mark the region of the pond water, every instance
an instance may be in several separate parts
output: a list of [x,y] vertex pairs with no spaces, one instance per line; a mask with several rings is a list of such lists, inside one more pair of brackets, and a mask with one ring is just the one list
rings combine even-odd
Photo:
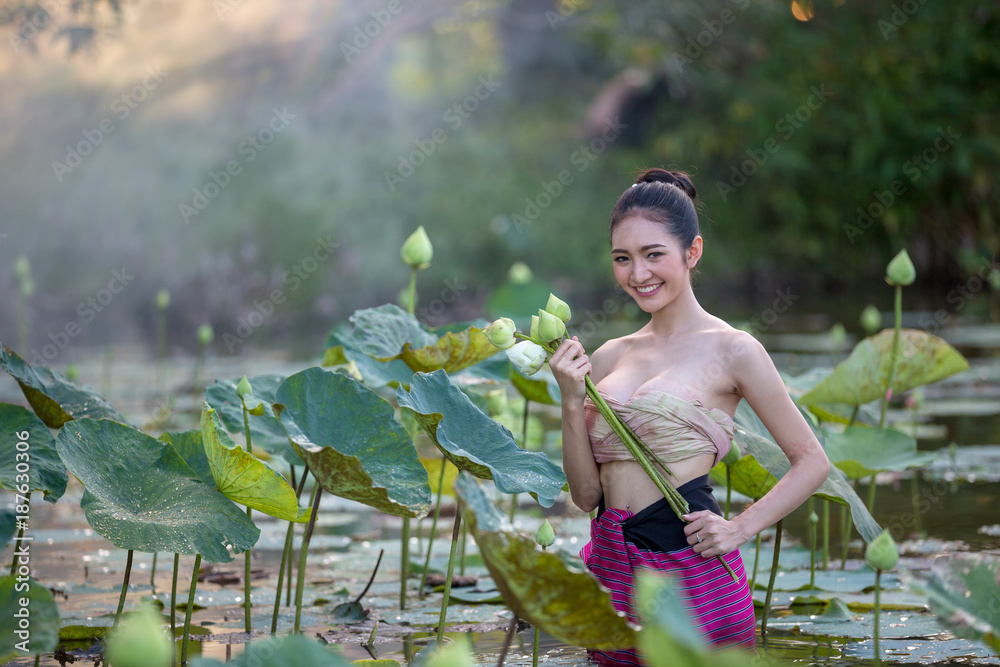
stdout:
[[[984,325],[980,337],[962,330],[958,339],[972,369],[924,389],[926,401],[918,416],[917,432],[920,450],[942,450],[936,463],[912,480],[909,474],[879,474],[875,518],[884,527],[897,527],[903,556],[898,569],[922,572],[935,557],[958,550],[1000,553],[1000,484],[1000,339],[993,327]],[[307,636],[323,636],[351,659],[390,658],[405,662],[427,642],[436,623],[442,594],[432,591],[420,599],[417,578],[411,579],[407,609],[399,610],[400,521],[351,502],[325,496],[310,553],[303,623]],[[868,665],[872,657],[870,603],[874,574],[863,566],[860,540],[855,532],[846,562],[840,560],[839,507],[831,508],[829,570],[816,572],[816,586],[809,590],[808,507],[802,506],[786,518],[767,649],[794,665]],[[34,576],[55,590],[64,625],[109,625],[117,604],[126,554],[92,532],[78,504],[83,489],[73,480],[64,498],[54,506],[37,500],[32,506],[32,533],[35,538]],[[882,617],[883,660],[898,663],[999,664],[981,644],[951,637],[926,610],[923,601],[891,574],[883,575],[883,603],[897,606]],[[139,351],[118,350],[109,397],[119,410],[154,433],[196,426],[200,395],[191,390],[192,360],[171,358],[166,377],[177,398],[170,408],[156,397],[155,368]],[[511,614],[489,594],[494,587],[470,539],[463,573],[477,577],[476,594],[456,587],[455,596],[467,598],[448,607],[449,638],[470,641],[480,664],[496,664]],[[198,588],[198,605],[192,621],[212,634],[192,645],[192,653],[224,659],[244,650],[242,584],[203,583]],[[258,519],[263,534],[253,552],[253,567],[261,573],[253,588],[255,638],[264,637],[269,626],[285,525]],[[764,341],[781,371],[794,375],[816,365],[828,366],[846,356],[827,353],[819,336],[775,334]],[[168,611],[172,558],[163,553],[158,560],[154,589],[150,584],[151,555],[136,554],[126,609],[134,607],[146,595],[166,603]],[[207,378],[273,373],[290,374],[312,363],[291,362],[278,355],[257,355],[252,359],[213,359],[202,374]],[[577,553],[588,538],[588,517],[564,500],[544,512],[555,528],[558,548]],[[386,553],[373,585],[362,601],[370,617],[346,624],[330,620],[333,607],[361,593],[381,548]],[[795,598],[812,595],[844,601],[852,616],[837,624],[818,622],[815,610],[791,605]],[[541,665],[585,665],[586,652],[542,635]],[[455,502],[445,497],[430,569],[443,571]],[[762,605],[772,556],[773,528],[764,532],[754,600]],[[79,355],[80,381],[102,387],[101,350]],[[530,664],[532,629],[517,632],[506,664]],[[543,519],[543,511],[528,498],[522,498],[517,524],[532,533]],[[411,550],[413,567],[421,568],[430,519],[414,524]],[[24,403],[16,384],[5,376],[0,381],[0,402]],[[179,587],[184,601],[194,557],[181,557]],[[91,641],[65,645],[70,657],[83,658],[94,648]],[[911,413],[890,409],[889,423],[912,427]],[[295,608],[282,606],[278,633],[290,630]],[[911,493],[930,500],[928,510],[914,517]],[[753,568],[755,551],[753,541],[740,549],[748,572]],[[558,423],[558,410],[538,410],[547,428]],[[243,557],[218,568],[241,575]],[[62,664],[54,656],[42,656],[41,665]],[[733,513],[740,511],[748,499],[735,497]],[[378,619],[374,645],[364,647]],[[33,660],[14,660],[11,665],[33,665]],[[866,499],[868,489],[861,483],[857,492]]]

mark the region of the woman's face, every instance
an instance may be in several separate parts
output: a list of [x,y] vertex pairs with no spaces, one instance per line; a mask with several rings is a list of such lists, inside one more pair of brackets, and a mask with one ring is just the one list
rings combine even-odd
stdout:
[[612,260],[616,280],[645,312],[654,312],[671,302],[690,286],[689,277],[690,269],[700,256],[702,238],[698,235],[686,253],[682,251],[677,240],[665,230],[663,226],[639,213],[621,220],[611,232]]

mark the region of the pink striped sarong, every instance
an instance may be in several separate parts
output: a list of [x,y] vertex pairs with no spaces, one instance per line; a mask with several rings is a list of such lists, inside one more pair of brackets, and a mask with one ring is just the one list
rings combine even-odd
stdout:
[[[591,541],[579,552],[591,572],[610,590],[614,607],[636,623],[642,623],[634,608],[634,572],[639,566],[666,573],[675,579],[677,593],[691,613],[692,620],[709,644],[716,647],[737,646],[755,651],[756,621],[746,573],[738,549],[724,556],[737,577],[735,582],[716,557],[706,558],[696,553],[686,540],[683,530],[684,522],[676,516],[665,498],[634,514],[627,510],[603,507],[603,498],[598,516],[591,523]],[[677,489],[688,502],[692,512],[706,508],[721,515],[718,504],[712,495],[708,475],[687,482]],[[590,657],[600,664],[625,665],[646,665],[635,650],[607,652],[590,650]]]

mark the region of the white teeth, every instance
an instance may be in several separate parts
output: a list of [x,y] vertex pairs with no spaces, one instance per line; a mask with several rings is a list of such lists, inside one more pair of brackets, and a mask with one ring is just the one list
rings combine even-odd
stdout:
[[637,287],[636,290],[641,293],[648,293],[658,288],[662,283],[656,285],[644,287]]

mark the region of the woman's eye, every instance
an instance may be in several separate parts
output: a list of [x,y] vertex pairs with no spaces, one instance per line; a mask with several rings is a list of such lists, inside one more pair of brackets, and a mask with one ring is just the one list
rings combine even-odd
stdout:
[[663,253],[661,252],[655,251],[657,252],[652,252],[648,254],[648,257],[651,258],[663,255]]
[[621,261],[626,261],[629,259],[625,256],[618,256],[612,259],[615,262],[621,263]]

